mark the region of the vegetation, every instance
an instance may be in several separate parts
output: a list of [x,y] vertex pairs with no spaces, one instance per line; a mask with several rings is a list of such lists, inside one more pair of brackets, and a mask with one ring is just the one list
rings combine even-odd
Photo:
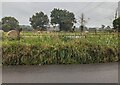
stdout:
[[[33,28],[34,29],[41,30],[41,31],[46,30],[48,29],[46,29],[49,25],[49,23],[51,23],[54,27],[58,24],[61,32],[62,31],[74,31],[75,27],[76,26],[73,26],[76,21],[74,13],[70,12],[67,10],[65,10],[54,8],[51,12],[50,18],[51,16],[51,22],[49,22],[49,20],[47,15],[42,12],[35,13],[35,15],[34,15],[29,19],[30,23]],[[0,22],[0,29],[2,26],[2,31],[3,29],[6,33],[7,32],[11,30],[17,30],[21,27],[22,27],[26,30],[32,30],[32,29],[28,29],[32,27],[19,26],[19,24],[18,20],[13,17],[9,16],[6,17],[3,17],[1,21]],[[116,18],[113,22],[113,26],[116,31],[118,31],[116,30],[120,31],[120,17]],[[80,26],[82,32],[83,30],[84,25],[86,21],[85,19],[84,21],[84,14],[82,14],[80,22],[81,24]],[[105,26],[106,25],[102,25],[101,28],[101,30],[104,30]],[[109,30],[109,26],[107,30],[109,31],[113,31],[110,29]]]
[[48,16],[43,13],[44,12],[38,12],[40,13],[36,13],[36,14],[32,16],[32,19],[31,17],[29,21],[32,23],[30,23],[34,29],[41,30],[46,30],[46,26],[48,25],[49,21]]
[[6,17],[2,18],[2,31],[3,29],[6,33],[7,32],[11,30],[14,30],[19,28],[19,24],[18,20],[13,17]]
[[92,33],[87,34],[87,35],[86,39],[84,36],[77,38],[74,37],[76,36],[80,36],[80,33],[68,33],[64,32],[60,33],[61,32],[55,33],[43,33],[39,34],[37,33],[33,33],[27,32],[29,33],[24,32],[26,33],[22,33],[22,39],[19,41],[9,41],[6,37],[2,38],[4,39],[2,43],[1,41],[3,53],[3,65],[35,65],[54,64],[79,64],[94,63],[98,63],[113,62],[118,61],[119,50],[120,50],[118,47],[118,39],[117,34],[101,33],[96,34]]
[[52,10],[51,14],[50,18],[51,16],[51,24],[56,24],[54,25],[59,24],[60,31],[71,31],[73,24],[76,22],[75,17],[73,13],[66,10],[57,9],[55,8],[56,9]]
[[[77,64],[96,63],[115,62],[119,60],[118,57],[120,54],[120,49],[119,45],[120,41],[118,38],[118,34],[117,33],[112,31],[109,26],[105,29],[105,25],[102,25],[101,30],[105,30],[97,33],[96,28],[92,29],[96,32],[90,32],[86,31],[86,32],[82,29],[85,27],[84,24],[84,17],[82,14],[81,23],[80,27],[81,25],[82,30],[80,34],[80,32],[75,32],[75,26],[72,25],[77,22],[76,21],[74,13],[68,11],[55,8],[51,12],[51,21],[50,23],[54,26],[52,27],[59,25],[60,32],[51,32],[45,31],[49,23],[49,21],[48,16],[43,13],[44,12],[39,12],[32,16],[29,20],[31,25],[35,30],[33,31],[31,27],[27,26],[22,26],[24,25],[19,26],[19,22],[13,17],[6,17],[2,18],[2,24],[0,22],[0,28],[1,26],[2,25],[2,29],[6,32],[3,32],[2,40],[0,41],[0,45],[2,49],[2,61],[3,65],[35,65],[54,64]],[[7,36],[6,35],[8,30],[10,33],[10,30],[14,30],[17,34],[18,40],[9,40]],[[114,29],[120,31],[120,18],[116,18],[113,22]],[[31,30],[31,32],[25,32],[25,30]],[[24,28],[24,32],[20,32],[23,30],[20,27]],[[37,32],[36,29],[41,31]]]
[[113,21],[113,25],[114,29],[119,31],[120,33],[120,17],[118,18]]

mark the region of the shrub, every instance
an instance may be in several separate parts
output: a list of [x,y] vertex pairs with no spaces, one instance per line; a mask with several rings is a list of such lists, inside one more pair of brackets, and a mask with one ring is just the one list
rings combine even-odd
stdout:
[[120,52],[119,51],[116,47],[103,46],[90,44],[88,43],[81,43],[83,42],[76,40],[76,41],[74,40],[69,42],[63,43],[58,43],[57,45],[43,44],[32,45],[18,44],[3,45],[2,50],[3,50],[2,55],[3,53],[2,59],[3,57],[3,65],[36,65],[53,64],[83,64],[94,63],[98,63],[113,62],[118,61],[118,56]]

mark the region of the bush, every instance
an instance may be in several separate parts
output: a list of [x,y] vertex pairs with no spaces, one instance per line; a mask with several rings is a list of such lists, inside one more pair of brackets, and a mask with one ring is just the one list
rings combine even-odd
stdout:
[[14,45],[16,44],[3,45],[2,47],[3,53],[2,51],[3,57],[2,55],[3,60],[3,62],[2,60],[3,65],[36,65],[53,64],[83,64],[94,63],[98,63],[113,62],[118,61],[119,49],[113,46],[114,47],[105,46],[95,45],[88,43],[84,43],[80,41],[74,40],[75,41],[71,41],[64,43],[58,43],[57,45],[43,44],[32,45],[18,44]]

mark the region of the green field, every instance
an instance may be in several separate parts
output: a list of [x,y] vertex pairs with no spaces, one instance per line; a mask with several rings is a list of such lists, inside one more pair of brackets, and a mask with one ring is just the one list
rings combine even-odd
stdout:
[[[63,33],[65,32],[59,33],[40,33],[28,32],[24,32],[22,33],[21,34],[21,39],[19,43],[24,44],[30,44],[28,45],[35,44],[44,44],[44,43],[52,45],[53,43],[55,44],[56,42],[61,44],[62,43],[72,41],[76,40],[74,41],[79,41],[92,44],[99,45],[115,46],[118,45],[118,34],[116,33],[96,33],[98,34],[92,33],[86,34],[86,39],[85,36],[81,36],[81,33]],[[4,37],[2,43],[4,45],[8,45],[13,43],[15,44],[16,42],[16,45],[18,41],[15,40],[11,41],[7,39],[7,38],[3,36]],[[74,36],[79,36],[79,38],[77,37]],[[70,37],[71,35],[72,37],[72,38]]]
[[83,35],[81,33],[75,32],[77,33],[63,32],[53,32],[49,33],[45,32],[40,33],[36,32],[22,32],[21,35],[21,39],[20,41],[14,40],[10,41],[5,35],[7,34],[5,33],[4,32],[3,39],[1,42],[3,51],[3,65],[33,65],[56,64],[79,64],[92,63],[96,63],[113,62],[118,61],[118,56],[120,52],[119,51],[118,44],[120,41],[118,38],[118,34],[116,33],[90,33]]

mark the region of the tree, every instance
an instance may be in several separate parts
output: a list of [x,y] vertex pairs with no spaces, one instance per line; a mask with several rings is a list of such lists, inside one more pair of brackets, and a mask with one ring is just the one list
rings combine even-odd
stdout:
[[6,31],[7,32],[11,30],[19,29],[19,24],[18,20],[13,17],[6,17],[2,18],[2,30]]
[[105,25],[101,25],[101,31],[104,32],[105,32]]
[[33,29],[31,26],[27,25],[20,25],[20,27],[21,27],[23,31],[32,31]]
[[120,31],[120,17],[116,19],[113,21],[113,24],[114,30],[118,30],[119,33]]
[[110,26],[107,26],[105,29],[106,32],[112,32],[112,28],[111,30]]
[[30,18],[29,20],[31,25],[32,25],[33,29],[42,30],[46,30],[46,26],[48,25],[49,21],[48,16],[43,13],[44,12],[40,12],[38,13],[37,13]]
[[71,29],[74,24],[75,23],[76,23],[75,17],[73,13],[66,10],[63,10],[55,8],[51,11],[51,16],[50,14],[51,20],[51,24],[59,24],[60,31],[71,31]]
[[104,31],[105,26],[106,25],[101,25],[101,27]]
[[2,30],[2,22],[0,20],[0,30]]

